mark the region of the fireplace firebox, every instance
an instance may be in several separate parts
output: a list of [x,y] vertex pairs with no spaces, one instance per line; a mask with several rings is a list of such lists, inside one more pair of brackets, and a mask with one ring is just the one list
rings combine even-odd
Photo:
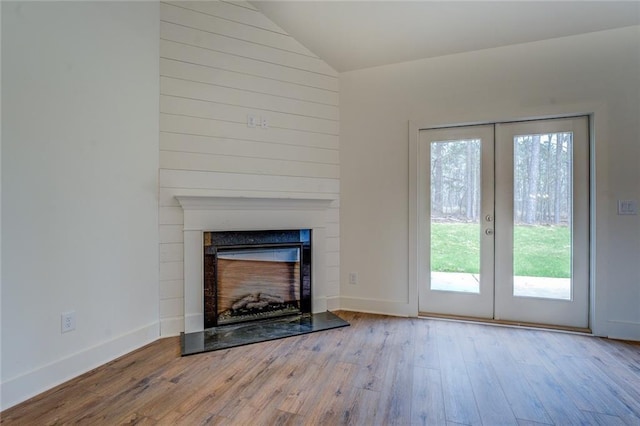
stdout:
[[257,320],[311,313],[311,229],[300,230],[204,232],[204,327],[208,328]]

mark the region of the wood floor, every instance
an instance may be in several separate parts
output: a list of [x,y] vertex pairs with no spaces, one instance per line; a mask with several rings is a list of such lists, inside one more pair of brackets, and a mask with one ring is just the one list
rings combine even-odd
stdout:
[[420,425],[520,425],[555,424],[640,425],[640,345],[565,333],[438,320],[399,318],[347,312],[337,312],[353,326],[344,328],[199,355],[179,357],[179,338],[162,339],[1,413],[3,424],[45,425],[50,424],[141,424],[194,425],[203,424],[280,425],[316,424],[321,425]]

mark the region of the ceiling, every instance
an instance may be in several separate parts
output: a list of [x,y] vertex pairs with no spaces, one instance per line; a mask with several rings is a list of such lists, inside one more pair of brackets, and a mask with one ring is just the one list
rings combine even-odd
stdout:
[[640,24],[640,1],[449,1],[256,1],[250,2],[284,30],[339,72],[413,60],[573,35]]

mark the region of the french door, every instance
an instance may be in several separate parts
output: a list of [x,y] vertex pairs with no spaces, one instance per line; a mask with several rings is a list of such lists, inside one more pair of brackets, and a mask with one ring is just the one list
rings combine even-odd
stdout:
[[418,190],[419,312],[585,328],[588,324],[588,257],[589,203],[588,118],[572,118],[423,130],[419,134],[418,153],[420,160]]

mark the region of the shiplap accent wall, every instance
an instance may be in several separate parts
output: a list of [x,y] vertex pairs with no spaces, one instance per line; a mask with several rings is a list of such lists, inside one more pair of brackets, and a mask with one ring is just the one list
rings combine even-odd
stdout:
[[[160,304],[161,336],[174,335],[184,330],[183,233],[183,211],[174,195],[306,197],[311,194],[333,195],[335,199],[327,213],[327,297],[339,296],[339,123],[338,73],[246,2],[190,2],[168,2],[160,4],[160,183],[159,205],[160,261]],[[248,114],[268,119],[268,129],[247,127]]]

